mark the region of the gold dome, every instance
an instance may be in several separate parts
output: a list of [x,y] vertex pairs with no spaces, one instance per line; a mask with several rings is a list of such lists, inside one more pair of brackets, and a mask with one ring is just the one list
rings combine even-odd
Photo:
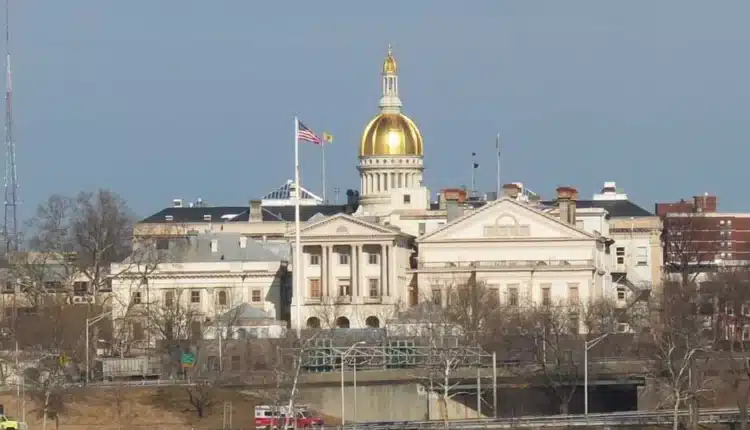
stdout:
[[375,156],[423,156],[423,138],[416,124],[408,117],[400,113],[381,113],[372,120],[366,127],[362,137],[360,152],[360,157]]
[[392,54],[392,49],[390,44],[388,48],[388,53],[386,58],[383,64],[383,74],[397,74],[398,68],[397,63],[395,58]]

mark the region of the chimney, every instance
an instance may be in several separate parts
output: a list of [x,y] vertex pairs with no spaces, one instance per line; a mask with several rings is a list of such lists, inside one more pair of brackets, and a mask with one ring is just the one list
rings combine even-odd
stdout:
[[562,186],[556,189],[557,195],[557,200],[559,211],[561,221],[572,225],[576,225],[576,201],[578,198],[578,192],[574,187]]
[[211,252],[213,253],[217,253],[219,249],[218,239],[211,239]]
[[445,201],[445,206],[447,218],[447,222],[449,223],[463,215],[463,208],[458,204],[462,202],[462,197],[465,198],[466,191],[461,190],[443,190],[443,196],[442,196]]
[[249,211],[249,215],[248,222],[262,222],[262,215],[261,200],[250,200],[249,203],[250,210]]
[[507,197],[511,199],[517,199],[520,193],[520,187],[516,184],[511,183],[503,185],[503,193],[504,197]]

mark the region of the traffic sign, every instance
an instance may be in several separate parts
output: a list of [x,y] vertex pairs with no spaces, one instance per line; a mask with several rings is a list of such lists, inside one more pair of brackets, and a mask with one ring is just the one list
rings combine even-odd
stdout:
[[195,362],[195,355],[192,353],[187,352],[189,353],[182,353],[181,360],[182,367],[193,367],[193,366]]

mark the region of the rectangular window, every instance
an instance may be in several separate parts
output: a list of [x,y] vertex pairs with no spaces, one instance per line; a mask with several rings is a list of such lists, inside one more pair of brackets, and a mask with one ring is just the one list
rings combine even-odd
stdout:
[[551,289],[551,285],[549,284],[542,284],[541,286],[542,304],[544,306],[551,306],[552,304]]
[[626,299],[626,291],[624,287],[618,287],[617,290],[617,299],[618,301],[622,301]]
[[200,321],[192,321],[190,326],[192,339],[193,339],[197,340],[202,339],[202,325]]
[[320,265],[320,255],[318,254],[310,254],[309,257],[310,265],[311,265],[315,266]]
[[143,324],[140,322],[133,322],[131,326],[133,338],[133,340],[141,340],[145,337],[144,332]]
[[262,300],[262,291],[259,289],[253,289],[251,294],[251,298],[252,302],[256,303],[260,303]]
[[201,302],[201,292],[196,290],[192,290],[191,293],[190,299],[191,303],[196,304]]
[[73,292],[75,296],[83,296],[87,294],[88,292],[88,282],[74,282],[73,285]]
[[375,278],[370,278],[369,280],[368,278],[369,296],[372,297],[378,297],[380,296],[379,285],[379,279]]
[[160,238],[156,240],[156,249],[159,250],[168,250],[169,248],[169,240],[165,238]]
[[580,328],[578,315],[570,315],[569,318],[569,333],[575,335],[579,334],[579,328]]
[[226,306],[228,302],[227,292],[222,290],[218,292],[218,302],[219,306]]
[[322,295],[321,287],[321,283],[320,279],[309,279],[309,293],[310,297],[315,298],[320,298]]
[[134,292],[132,295],[132,304],[137,305],[142,304],[142,297],[141,292]]
[[346,278],[342,279],[338,279],[338,289],[339,295],[340,297],[344,297],[351,296],[351,284],[350,279]]
[[734,303],[732,302],[726,302],[725,305],[725,312],[727,316],[734,316],[735,312],[734,307]]
[[338,253],[339,259],[339,264],[342,265],[349,265],[349,254],[344,253],[340,253],[339,255]]
[[638,246],[636,252],[636,265],[640,266],[644,266],[648,265],[648,250],[646,246]]
[[426,232],[426,223],[424,222],[420,222],[418,226],[418,231],[419,235],[424,235]]
[[500,303],[500,288],[496,287],[492,287],[490,288],[489,289],[489,298],[491,302],[491,304],[495,305]]
[[233,371],[237,371],[241,370],[241,357],[238,355],[235,355],[231,356],[231,370]]
[[432,301],[434,305],[441,306],[442,304],[442,293],[441,289],[437,288],[433,288],[435,289],[432,289],[431,294]]
[[570,283],[572,284],[568,284],[568,293],[569,305],[574,306],[579,304],[579,285],[576,283]]
[[407,204],[411,202],[411,196],[409,194],[405,194],[404,196],[403,194],[403,203],[406,204]]
[[625,263],[625,248],[623,247],[617,247],[616,250],[616,264],[621,265]]
[[379,259],[379,255],[376,253],[369,253],[368,256],[368,263],[372,265],[374,265],[378,264]]
[[167,307],[172,307],[174,304],[174,292],[172,291],[166,291],[164,294],[164,302]]
[[514,307],[520,306],[519,305],[519,288],[517,284],[513,284],[508,286],[508,305]]

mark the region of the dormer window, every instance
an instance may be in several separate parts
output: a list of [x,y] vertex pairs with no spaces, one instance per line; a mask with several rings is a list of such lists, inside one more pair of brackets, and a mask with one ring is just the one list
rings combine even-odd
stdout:
[[211,221],[212,218],[210,214],[207,214],[203,216],[203,220],[206,221]]
[[173,221],[173,216],[171,215],[166,215],[165,218],[165,220],[169,222],[169,221]]

